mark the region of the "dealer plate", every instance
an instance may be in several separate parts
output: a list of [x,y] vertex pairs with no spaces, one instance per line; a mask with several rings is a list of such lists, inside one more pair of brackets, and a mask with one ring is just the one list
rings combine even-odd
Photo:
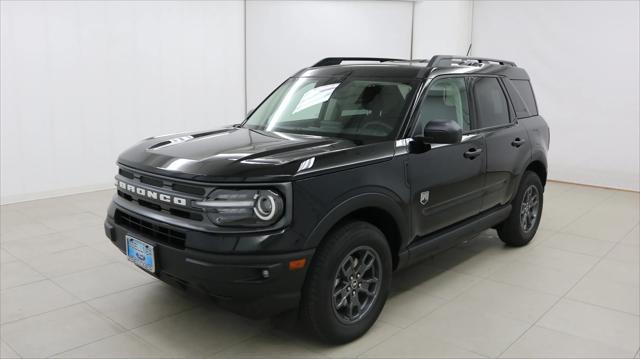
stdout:
[[127,235],[126,237],[126,252],[128,260],[148,271],[154,273],[155,271],[155,264],[154,247],[151,245],[135,238],[131,236]]

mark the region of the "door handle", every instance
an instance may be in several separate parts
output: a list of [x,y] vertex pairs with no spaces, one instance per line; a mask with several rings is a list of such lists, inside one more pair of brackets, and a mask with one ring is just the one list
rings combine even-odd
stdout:
[[514,147],[518,148],[523,144],[525,143],[525,140],[518,137],[512,141],[511,144]]
[[471,148],[463,154],[465,158],[473,160],[474,159],[479,156],[482,153],[482,149],[480,148]]

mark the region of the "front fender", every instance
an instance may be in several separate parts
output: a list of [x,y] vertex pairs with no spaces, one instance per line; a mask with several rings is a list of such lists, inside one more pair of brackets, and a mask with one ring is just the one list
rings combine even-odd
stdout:
[[400,198],[390,193],[374,192],[368,191],[350,195],[342,196],[340,200],[336,201],[337,204],[322,218],[311,232],[305,243],[305,248],[316,248],[329,231],[338,223],[349,215],[359,210],[367,208],[374,208],[383,211],[391,217],[395,222],[396,227],[401,238],[398,238],[400,244],[400,248],[405,248],[409,235],[409,231],[410,225],[409,220],[410,216],[403,211]]

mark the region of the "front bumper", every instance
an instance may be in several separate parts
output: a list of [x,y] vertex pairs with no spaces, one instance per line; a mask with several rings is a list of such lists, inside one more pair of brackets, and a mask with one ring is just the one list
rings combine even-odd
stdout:
[[[314,251],[310,250],[274,254],[252,253],[213,253],[187,247],[182,248],[163,243],[140,231],[117,222],[113,214],[115,205],[113,203],[104,225],[106,235],[119,250],[126,254],[125,236],[130,235],[154,246],[156,266],[156,272],[151,274],[168,283],[186,289],[194,289],[205,293],[215,298],[222,305],[242,314],[254,317],[270,316],[296,307],[298,304],[307,269]],[[293,270],[289,268],[289,262],[305,258],[307,264],[302,268]],[[171,226],[164,223],[156,223],[166,228],[185,231],[185,229]],[[215,234],[201,233],[211,240],[215,240]],[[118,208],[119,211],[125,211],[130,215],[142,217],[135,213]],[[150,223],[155,223],[152,219],[141,217]]]

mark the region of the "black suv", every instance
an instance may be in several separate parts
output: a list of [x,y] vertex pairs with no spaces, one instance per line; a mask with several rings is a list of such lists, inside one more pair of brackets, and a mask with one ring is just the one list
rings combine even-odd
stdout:
[[387,298],[392,272],[451,246],[487,228],[496,228],[502,241],[511,246],[524,246],[534,237],[541,217],[550,131],[538,111],[527,73],[512,62],[492,59],[440,55],[427,60],[405,60],[381,58],[328,58],[295,74],[276,89],[240,124],[215,130],[147,138],[118,157],[117,190],[104,225],[108,238],[133,262],[161,280],[180,287],[200,289],[231,308],[250,315],[269,315],[298,307],[302,320],[318,335],[332,342],[347,342],[364,334],[377,319]]

